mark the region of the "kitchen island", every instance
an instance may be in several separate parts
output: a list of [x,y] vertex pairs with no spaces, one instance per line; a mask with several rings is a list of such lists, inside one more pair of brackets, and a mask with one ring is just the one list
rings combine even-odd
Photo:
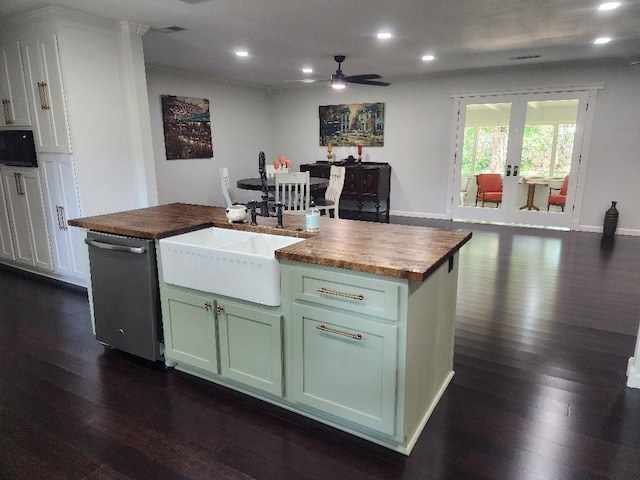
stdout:
[[268,306],[164,281],[162,259],[158,261],[166,360],[185,372],[213,381],[330,425],[408,455],[453,375],[453,352],[458,250],[472,237],[469,232],[323,218],[319,234],[303,232],[304,217],[284,215],[284,229],[276,229],[276,219],[258,217],[259,226],[227,223],[223,208],[183,204],[172,204],[74,220],[69,224],[100,232],[160,240],[194,230],[215,227],[305,238],[300,242],[274,251],[281,268],[281,304]]

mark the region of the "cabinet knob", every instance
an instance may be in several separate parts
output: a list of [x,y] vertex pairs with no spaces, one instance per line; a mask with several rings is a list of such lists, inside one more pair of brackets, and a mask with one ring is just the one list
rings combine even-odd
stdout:
[[123,329],[119,329],[118,331],[121,335],[125,335],[123,334],[125,333]]
[[213,304],[209,301],[205,301],[204,304],[204,308],[207,312],[211,309],[212,305]]
[[222,314],[224,310],[222,306],[221,305],[217,305],[216,308],[216,313],[217,315],[221,315]]

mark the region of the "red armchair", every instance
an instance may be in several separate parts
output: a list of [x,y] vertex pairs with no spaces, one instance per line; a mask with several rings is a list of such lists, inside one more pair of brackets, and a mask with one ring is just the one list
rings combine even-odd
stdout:
[[[556,188],[550,188],[548,199],[548,203],[547,210],[549,211],[550,205],[560,206],[563,213],[566,202],[567,188],[568,190],[569,175],[567,175],[564,180],[560,189]],[[555,194],[551,193],[554,191],[558,191],[559,189],[559,193]]]
[[484,207],[485,202],[496,203],[496,209],[502,201],[502,178],[500,174],[479,174],[476,176],[477,190],[475,206],[478,206],[478,201],[482,201],[482,207]]

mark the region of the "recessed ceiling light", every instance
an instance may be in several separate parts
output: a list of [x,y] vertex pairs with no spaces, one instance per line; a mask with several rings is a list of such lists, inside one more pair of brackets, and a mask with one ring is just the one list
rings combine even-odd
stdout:
[[248,57],[249,54],[248,51],[242,50],[240,50],[235,52],[236,56],[241,57]]
[[392,38],[392,34],[388,32],[381,32],[377,34],[377,38],[383,40]]
[[313,69],[311,68],[304,67],[306,68],[302,68],[302,72],[306,74],[308,74],[313,73]]
[[596,38],[593,43],[596,45],[601,45],[609,43],[611,40],[611,38],[609,37],[598,37],[600,38]]
[[429,61],[433,61],[435,58],[435,56],[431,55],[425,55],[422,57],[422,61],[428,62]]
[[607,2],[602,4],[598,7],[599,12],[600,11],[608,11],[613,10],[617,8],[621,5],[620,2]]

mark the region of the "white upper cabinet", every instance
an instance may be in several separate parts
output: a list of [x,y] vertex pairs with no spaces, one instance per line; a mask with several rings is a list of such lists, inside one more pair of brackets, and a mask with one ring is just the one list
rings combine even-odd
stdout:
[[29,101],[33,115],[34,131],[34,138],[38,152],[57,153],[70,153],[71,149],[63,89],[56,34],[50,34],[21,41],[22,56]]
[[0,114],[0,126],[17,127],[31,126],[23,69],[21,61],[20,43],[16,41],[0,45],[0,99],[2,103],[2,111]]

